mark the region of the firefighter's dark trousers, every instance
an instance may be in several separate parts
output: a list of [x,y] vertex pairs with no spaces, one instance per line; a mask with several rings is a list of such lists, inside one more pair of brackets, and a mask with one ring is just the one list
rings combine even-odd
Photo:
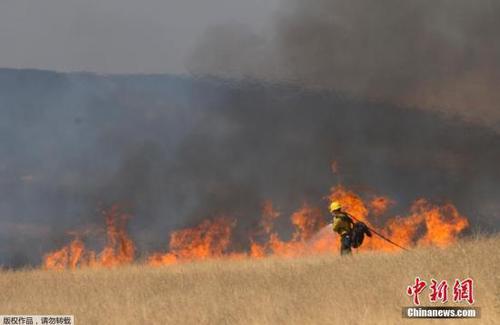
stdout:
[[341,236],[341,244],[340,251],[341,255],[348,255],[352,253],[351,248],[351,237],[349,234],[345,234]]

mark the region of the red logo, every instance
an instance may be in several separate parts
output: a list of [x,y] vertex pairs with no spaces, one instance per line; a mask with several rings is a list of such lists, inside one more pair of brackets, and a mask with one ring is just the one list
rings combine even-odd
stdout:
[[455,280],[455,283],[453,289],[454,294],[453,295],[453,300],[456,301],[461,301],[465,300],[466,301],[470,304],[474,304],[473,289],[473,280],[470,278],[468,278],[462,281],[458,279]]
[[417,277],[416,277],[414,285],[410,286],[407,287],[407,294],[411,296],[413,296],[413,303],[416,305],[420,305],[419,294],[424,290],[426,286],[426,282],[419,279],[421,278]]
[[[466,301],[470,304],[474,304],[473,281],[471,278],[467,278],[461,281],[458,279],[455,280],[453,288],[453,301],[456,302]],[[448,288],[449,288],[447,280],[438,281],[434,279],[431,279],[429,298],[429,302],[435,303],[439,301],[445,304],[448,300]],[[423,292],[427,285],[426,281],[420,279],[420,277],[415,277],[415,283],[407,287],[406,294],[412,297],[413,303],[415,305],[420,305],[420,299],[419,295]]]
[[448,300],[448,284],[446,280],[444,280],[438,283],[435,279],[431,279],[431,284],[430,286],[431,292],[429,296],[431,302],[436,302],[439,300],[443,303],[447,302]]

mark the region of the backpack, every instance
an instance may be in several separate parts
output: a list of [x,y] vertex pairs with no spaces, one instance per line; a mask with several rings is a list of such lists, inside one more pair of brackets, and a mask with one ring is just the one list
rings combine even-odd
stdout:
[[353,226],[352,232],[351,245],[354,249],[360,247],[364,239],[365,234],[369,237],[373,236],[372,235],[368,227],[362,222],[355,222]]

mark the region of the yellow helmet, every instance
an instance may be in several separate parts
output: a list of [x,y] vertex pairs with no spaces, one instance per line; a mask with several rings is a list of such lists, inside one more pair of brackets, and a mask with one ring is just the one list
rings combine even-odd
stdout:
[[340,203],[341,202],[335,201],[331,202],[331,203],[329,207],[329,211],[332,212],[336,211],[341,209],[342,207]]

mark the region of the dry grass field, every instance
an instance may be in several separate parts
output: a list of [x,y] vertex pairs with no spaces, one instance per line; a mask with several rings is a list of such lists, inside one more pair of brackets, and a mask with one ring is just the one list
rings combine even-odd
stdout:
[[[83,269],[72,271],[48,271],[40,270],[2,271],[0,275],[0,314],[74,314],[77,324],[373,324],[429,323],[500,324],[500,236],[465,240],[447,249],[424,248],[405,253],[362,253],[349,258],[327,255],[296,259],[269,258],[257,260],[227,261],[210,261],[154,268],[139,265],[109,269]],[[481,318],[476,320],[406,320],[401,317],[401,307],[411,305],[410,297],[406,296],[405,288],[414,281],[416,275],[429,282],[431,278],[452,282],[456,277],[462,279],[470,276],[474,279],[476,306],[481,308]],[[421,295],[422,305],[429,305],[427,290]]]

